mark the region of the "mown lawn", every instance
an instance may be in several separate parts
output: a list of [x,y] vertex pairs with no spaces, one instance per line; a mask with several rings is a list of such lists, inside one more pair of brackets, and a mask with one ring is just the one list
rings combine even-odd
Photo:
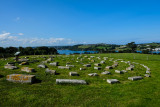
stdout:
[[[124,74],[116,74],[114,71],[115,69],[122,70],[129,66],[128,65],[119,61],[119,66],[114,69],[108,70],[113,74],[109,75],[101,75],[105,66],[111,65],[114,63],[108,60],[107,59],[106,64],[101,66],[103,70],[93,70],[94,63],[91,63],[92,67],[86,69],[88,70],[80,71],[79,68],[85,64],[89,63],[89,59],[85,59],[81,60],[76,58],[80,55],[70,56],[60,55],[55,58],[53,62],[55,61],[60,62],[59,65],[65,66],[66,62],[70,62],[72,64],[76,66],[76,67],[69,70],[60,70],[56,67],[49,66],[49,64],[46,64],[49,68],[57,71],[60,75],[51,75],[45,73],[45,69],[37,68],[37,66],[44,59],[39,57],[32,58],[36,56],[29,56],[31,60],[37,59],[41,61],[36,63],[31,63],[28,65],[22,65],[25,66],[36,68],[36,72],[32,73],[28,73],[20,71],[21,66],[17,64],[17,66],[20,68],[15,70],[10,70],[4,69],[4,65],[8,62],[13,62],[13,57],[6,60],[1,59],[0,62],[0,107],[7,106],[27,106],[25,107],[32,106],[64,106],[62,107],[69,106],[95,106],[99,107],[114,106],[122,107],[127,106],[136,107],[138,106],[143,107],[159,107],[160,103],[160,56],[158,55],[131,54],[126,54],[124,53],[120,54],[116,53],[114,54],[98,54],[86,55],[89,56],[100,56],[101,58],[106,57],[111,57],[115,59],[123,59],[126,61],[136,62],[148,66],[151,70],[151,78],[144,77],[144,79],[137,81],[131,81],[127,79],[130,76],[143,76],[146,70],[140,65],[135,65],[134,71],[130,71]],[[36,75],[36,78],[42,82],[32,84],[28,84],[14,83],[6,81],[6,75],[14,73],[27,74],[31,74]],[[55,83],[56,79],[63,79],[67,79],[71,78],[72,79],[81,79],[85,80],[90,84],[86,85],[69,85],[71,84],[63,85],[58,85]],[[110,79],[115,78],[121,82],[117,84],[108,84],[105,79]],[[80,76],[72,77],[68,75],[70,71],[74,71],[79,72]],[[97,77],[89,77],[87,74],[97,72],[100,75]],[[95,63],[102,61],[95,58]]]

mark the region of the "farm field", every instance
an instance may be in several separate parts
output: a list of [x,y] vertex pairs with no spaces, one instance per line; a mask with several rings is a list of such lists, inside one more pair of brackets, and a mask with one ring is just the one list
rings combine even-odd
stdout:
[[[14,64],[19,68],[14,70],[6,69],[5,70],[4,65],[8,62],[14,62],[13,57],[6,60],[2,59],[0,61],[0,106],[26,106],[24,107],[31,106],[64,106],[62,107],[71,106],[93,106],[97,107],[116,106],[121,107],[128,106],[135,107],[139,106],[150,107],[158,107],[160,104],[160,56],[158,55],[137,54],[127,53],[117,53],[113,54],[94,54],[72,55],[52,55],[54,60],[44,64],[50,69],[57,71],[57,75],[50,74],[45,72],[46,68],[40,68],[36,67],[43,61],[46,61],[51,55],[32,56],[28,56],[29,61],[39,60],[39,62],[28,63],[30,65],[19,65],[18,63]],[[37,80],[34,84],[25,83],[16,83],[10,82],[6,80],[6,76],[10,74],[28,74],[35,75]],[[84,80],[88,83],[87,85],[73,84],[56,84],[56,79],[75,79]],[[130,66],[126,63],[122,62],[121,58],[125,62],[129,61],[135,65],[133,71],[129,71],[125,73],[121,74],[115,73],[115,70],[124,70]],[[66,66],[66,62],[70,65],[76,66],[69,69],[59,69],[58,66],[52,66],[48,64],[51,62],[59,62],[59,66]],[[114,61],[118,62],[118,66],[112,69],[107,70],[112,73],[109,75],[103,75],[100,73],[104,72],[106,66],[113,66]],[[94,70],[95,63],[100,63],[100,61],[104,60],[104,57],[109,57],[105,59],[105,64],[101,64],[101,70]],[[151,77],[144,77],[146,70],[143,66],[139,64],[143,64],[150,68],[151,72]],[[35,72],[28,73],[20,70],[23,67],[27,67],[34,68]],[[128,78],[133,76],[142,76],[144,79],[135,81],[128,80]],[[106,79],[117,79],[121,82],[115,84],[111,84],[107,83]],[[77,72],[80,76],[70,76],[68,73],[72,71]],[[100,76],[89,76],[88,73],[96,73]],[[84,67],[83,64],[91,64],[91,67]],[[87,70],[80,70],[80,68],[84,68]],[[20,56],[21,59],[27,56],[25,56]],[[89,56],[94,56],[93,58]]]

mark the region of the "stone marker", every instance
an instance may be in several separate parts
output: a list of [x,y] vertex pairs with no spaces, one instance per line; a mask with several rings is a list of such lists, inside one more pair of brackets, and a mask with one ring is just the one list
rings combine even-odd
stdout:
[[128,68],[125,69],[128,70],[130,71],[134,69],[132,67],[128,67]]
[[115,70],[115,73],[123,74],[123,72],[119,70]]
[[140,76],[136,76],[132,77],[128,77],[129,80],[136,81],[134,80],[139,80],[144,79]]
[[87,75],[91,76],[98,76],[98,74],[96,73],[91,73]]
[[65,65],[68,67],[76,67],[73,65]]
[[151,74],[151,72],[147,70],[146,72],[147,74]]
[[30,63],[26,62],[22,62],[18,65],[28,65]]
[[115,79],[107,79],[107,82],[111,84],[118,83],[119,83],[119,80]]
[[82,66],[88,67],[91,67],[91,64],[86,64]]
[[105,64],[105,61],[102,61],[99,63],[104,64]]
[[40,68],[47,68],[47,66],[43,64],[41,64],[36,67]]
[[70,69],[70,67],[64,66],[58,66],[59,69]]
[[86,70],[86,68],[80,68],[80,70]]
[[123,70],[122,71],[123,73],[127,73],[129,71]]
[[47,73],[54,74],[55,75],[56,74],[56,70],[51,70],[47,68],[45,71]]
[[69,72],[69,75],[72,76],[78,76],[80,75],[76,72]]
[[49,65],[56,66],[58,66],[59,62],[52,62],[54,63],[50,63]]
[[152,77],[148,74],[143,75],[146,77]]
[[93,65],[97,66],[101,66],[101,64],[97,63]]
[[31,75],[19,74],[9,74],[11,75],[7,75],[7,80],[13,82],[27,83],[33,83],[35,80],[35,75]]
[[56,79],[56,84],[86,84],[88,83],[84,80],[70,79]]
[[23,67],[22,66],[21,71],[30,72],[34,72],[35,70],[35,69],[27,67]]
[[108,71],[106,71],[104,72],[100,73],[104,75],[112,74]]
[[16,69],[18,68],[12,64],[7,64],[3,67],[7,69],[13,69],[11,70]]
[[106,70],[113,69],[113,67],[111,66],[106,66],[105,68]]
[[101,67],[94,67],[95,70],[101,70]]

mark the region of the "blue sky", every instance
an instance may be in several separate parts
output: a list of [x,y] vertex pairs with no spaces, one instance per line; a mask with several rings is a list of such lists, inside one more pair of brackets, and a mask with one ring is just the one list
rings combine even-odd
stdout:
[[160,0],[0,0],[0,46],[6,47],[9,46],[44,46],[71,45],[84,43],[85,44],[98,43],[121,44],[125,44],[129,42],[134,41],[137,43],[160,42]]

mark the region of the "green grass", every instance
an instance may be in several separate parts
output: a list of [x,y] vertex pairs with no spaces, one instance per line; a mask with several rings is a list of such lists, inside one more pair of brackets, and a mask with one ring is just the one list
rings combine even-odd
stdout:
[[[114,69],[110,70],[109,71],[113,74],[109,75],[101,75],[105,66],[114,64],[112,62],[107,60],[105,65],[102,65],[102,70],[93,70],[94,62],[91,67],[86,70],[82,71],[79,70],[80,67],[84,67],[80,60],[77,60],[80,62],[75,62],[78,55],[72,56],[60,55],[55,58],[53,62],[55,61],[60,62],[59,65],[65,66],[66,62],[70,62],[72,64],[76,66],[76,67],[69,70],[61,70],[56,67],[51,66],[47,65],[50,69],[56,70],[60,75],[54,75],[46,74],[44,69],[37,68],[37,66],[44,58],[31,58],[36,56],[29,56],[30,60],[37,59],[41,61],[39,62],[33,63],[29,65],[23,65],[26,66],[35,68],[36,72],[32,73],[28,73],[20,71],[21,66],[17,64],[17,66],[20,68],[15,70],[10,70],[4,69],[4,65],[8,62],[13,61],[13,57],[6,60],[0,59],[0,75],[2,75],[0,78],[0,106],[31,106],[74,106],[94,106],[101,107],[112,106],[125,107],[123,106],[132,107],[142,106],[147,107],[159,107],[160,103],[160,56],[158,55],[131,54],[126,54],[124,53],[120,54],[116,53],[114,54],[96,54],[93,56],[100,56],[101,58],[106,57],[111,57],[115,59],[123,59],[126,61],[137,62],[145,65],[151,68],[151,78],[145,78],[141,80],[137,81],[131,81],[127,79],[130,76],[135,76],[139,75],[143,76],[145,73],[145,69],[139,65],[135,65],[134,71],[130,71],[124,74],[118,74],[114,73],[115,69],[122,70],[129,66],[119,61],[119,66]],[[29,84],[14,83],[6,81],[6,75],[15,73],[26,74],[31,74],[36,75],[37,79],[41,80],[41,83]],[[87,81],[90,85],[57,85],[55,82],[56,79],[82,79]],[[105,80],[110,78],[115,78],[121,81],[119,84],[108,84]],[[74,71],[78,72],[81,76],[75,77],[76,76],[71,77],[68,75],[70,71]],[[93,73],[95,72],[99,74],[99,77],[89,77],[87,73]],[[89,59],[85,59],[82,61],[85,65],[89,63]],[[98,63],[101,61],[94,58],[96,62],[94,63]]]

